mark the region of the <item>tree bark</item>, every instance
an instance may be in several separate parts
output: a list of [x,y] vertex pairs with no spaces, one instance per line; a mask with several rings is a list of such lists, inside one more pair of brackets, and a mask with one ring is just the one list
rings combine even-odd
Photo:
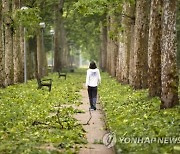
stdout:
[[134,53],[134,26],[135,26],[132,22],[131,29],[131,34],[130,49],[130,59],[129,63],[130,61],[129,66],[129,83],[132,87],[133,86],[133,82],[134,80],[133,81],[135,73],[134,65],[135,67]]
[[3,41],[3,26],[2,11],[2,4],[0,1],[0,87],[4,87],[4,72],[5,74],[4,69],[4,56]]
[[38,65],[37,58],[37,43],[36,36],[33,36],[35,37],[29,39],[28,42],[29,45],[28,46],[29,50],[28,48],[28,54],[30,58],[28,61],[28,79],[32,79],[32,78],[36,77],[36,73],[38,73],[38,67],[37,63]]
[[37,54],[38,68],[38,74],[40,78],[43,77],[43,60],[44,56],[43,56],[42,41],[42,34],[39,32],[37,35]]
[[[26,52],[27,60],[27,79],[30,80],[28,79],[33,79],[34,77],[34,65],[33,60],[34,62],[34,56],[33,58],[34,54],[33,56],[34,51],[32,50],[34,50],[30,43],[31,43],[30,39],[28,39],[26,44],[26,48],[27,54]],[[43,67],[42,65],[41,70]]]
[[38,63],[37,48],[37,36],[35,36],[31,39],[30,40],[31,48],[29,49],[33,51],[34,55],[33,58],[34,56],[33,62],[34,60],[34,72],[35,74],[34,75],[36,79],[39,78],[38,71]]
[[162,53],[161,57],[162,69],[161,74],[162,88],[161,99],[162,105],[161,103],[161,108],[169,108],[174,106],[179,103],[178,102],[178,81],[177,60],[176,61],[177,55],[177,50],[176,21],[176,11],[177,1],[175,0],[167,0],[163,1],[163,7],[162,36],[162,48],[161,53]]
[[[116,77],[118,81],[122,82],[122,72],[123,66],[122,68],[123,64],[123,54],[122,54],[124,50],[124,43],[121,41],[119,41],[118,53],[117,58],[117,64],[116,73]],[[122,33],[119,33],[119,40],[123,40],[123,36]]]
[[108,28],[107,44],[107,67],[108,65],[107,69],[110,75],[114,77],[116,76],[116,70],[117,60],[118,48],[118,44],[116,38],[115,39],[116,33],[115,35],[116,31],[116,27],[114,27],[114,23],[115,25],[117,21],[116,22],[115,16],[112,16],[112,15],[108,17],[108,23],[107,30]]
[[100,53],[100,67],[102,71],[105,71],[107,67],[106,68],[107,63],[106,65],[107,57],[107,25],[106,27],[105,23],[101,23],[101,32],[100,36],[101,34],[100,38],[101,42]]
[[133,85],[135,89],[147,88],[147,82],[148,58],[148,23],[149,5],[149,1],[145,0],[137,0],[136,3],[136,14],[135,25],[134,50],[135,70]]
[[2,0],[3,8],[4,22],[5,36],[4,40],[5,38],[5,76],[6,74],[5,79],[5,84],[6,86],[10,85],[14,83],[14,73],[13,56],[13,38],[12,23],[11,16],[10,18],[11,12],[10,4],[9,0]]
[[58,71],[62,69],[62,65],[63,49],[63,38],[64,40],[62,31],[63,25],[63,12],[64,0],[59,0],[59,4],[56,6],[55,7],[55,28],[54,45],[54,71]]
[[68,53],[68,48],[67,41],[66,37],[67,39],[66,35],[66,31],[64,27],[64,20],[62,17],[61,22],[60,37],[60,43],[62,47],[62,54],[61,59],[62,63],[62,67],[67,67],[68,63],[68,57],[67,59]]
[[148,81],[149,91],[149,96],[153,97],[155,96],[159,96],[160,98],[161,92],[161,45],[160,47],[161,41],[161,16],[162,4],[162,0],[152,0],[151,3],[150,19],[149,32],[148,58],[149,73],[148,71],[149,77]]
[[107,54],[106,65],[107,69],[106,69],[109,74],[110,74],[110,63],[111,55],[110,53],[111,49],[111,45],[110,47],[111,43],[110,41],[111,41],[109,36],[110,26],[110,17],[111,16],[107,15]]
[[[23,60],[23,53],[21,52],[20,39],[20,30],[22,30],[18,27],[16,27],[14,31],[13,40],[13,52],[14,68],[14,81],[15,83],[22,82],[23,82],[24,78],[23,80],[23,63],[22,58]],[[14,12],[15,10],[20,8],[20,1],[18,0],[14,0],[13,3],[13,8]]]
[[125,84],[128,84],[129,82],[129,78],[130,60],[131,42],[132,37],[133,33],[131,31],[131,26],[134,22],[133,14],[134,12],[134,5],[131,4],[127,2],[126,1],[123,5],[122,17],[121,24],[121,25],[123,29],[120,33],[119,35],[120,39],[119,55],[118,60],[119,58],[119,68],[120,66],[119,74],[119,78],[118,76],[119,81]]

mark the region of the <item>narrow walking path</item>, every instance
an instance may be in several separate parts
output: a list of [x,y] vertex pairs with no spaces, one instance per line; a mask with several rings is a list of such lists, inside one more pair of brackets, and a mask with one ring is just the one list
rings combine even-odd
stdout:
[[[100,104],[97,104],[97,110],[95,111],[91,111],[92,118],[91,119],[89,123],[89,125],[83,125],[83,127],[85,130],[88,143],[84,147],[80,149],[80,154],[114,154],[114,152],[113,148],[108,148],[104,145],[103,145],[102,141],[104,134],[108,133],[104,130],[105,126],[103,119],[103,116]],[[75,115],[75,118],[78,119],[81,124],[86,124],[90,117],[89,110],[89,101],[87,91],[85,87],[80,92],[82,96],[82,100],[83,104],[82,104],[77,108],[86,112],[82,113],[79,113]]]

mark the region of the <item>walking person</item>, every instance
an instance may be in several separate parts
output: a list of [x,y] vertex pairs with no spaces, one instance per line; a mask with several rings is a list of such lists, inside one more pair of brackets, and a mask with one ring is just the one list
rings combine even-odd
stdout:
[[88,93],[90,105],[90,110],[96,110],[97,93],[97,88],[101,81],[101,78],[99,69],[97,67],[95,62],[93,61],[92,61],[89,66],[89,69],[87,70],[86,81],[86,85],[88,89]]

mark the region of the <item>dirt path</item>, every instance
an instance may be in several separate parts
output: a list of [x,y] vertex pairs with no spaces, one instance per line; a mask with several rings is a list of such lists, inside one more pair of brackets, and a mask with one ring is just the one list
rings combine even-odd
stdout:
[[[102,119],[103,119],[103,115],[102,113],[100,104],[97,104],[97,110],[95,111],[91,111],[92,117],[92,118],[89,123],[89,125],[83,125],[84,128],[86,132],[86,135],[88,143],[84,147],[80,149],[80,154],[114,154],[114,152],[113,148],[107,148],[104,144],[103,146],[102,140],[103,136],[107,133],[104,129],[104,123]],[[83,124],[87,123],[88,119],[90,118],[89,109],[89,104],[88,95],[86,90],[85,87],[82,91],[81,89],[82,100],[83,104],[82,104],[77,108],[85,111],[85,113],[80,113],[74,116],[77,119]]]

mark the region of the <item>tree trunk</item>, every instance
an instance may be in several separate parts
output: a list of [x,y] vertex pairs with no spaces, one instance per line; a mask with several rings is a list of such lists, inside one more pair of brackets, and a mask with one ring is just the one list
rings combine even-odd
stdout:
[[60,41],[59,35],[60,37],[59,30],[59,20],[58,7],[56,7],[55,12],[55,27],[54,42],[54,66],[53,70],[56,71],[58,71],[59,70],[61,66],[60,55],[60,48],[59,39]]
[[117,27],[113,25],[117,25],[117,18],[115,15],[111,17],[110,24],[110,32],[111,30],[114,34],[114,37],[111,38],[111,49],[110,53],[111,55],[110,66],[111,76],[115,77],[116,75],[117,59],[118,52],[118,48],[117,35],[116,37],[117,33],[117,29],[116,29]]
[[109,34],[110,28],[110,17],[111,16],[107,15],[107,57],[106,61],[107,59],[106,63],[107,69],[106,69],[109,74],[110,72],[110,62],[111,56],[110,58],[111,55],[110,53],[111,49],[111,45],[110,47],[111,43],[110,41],[111,41],[108,32]]
[[59,4],[55,7],[55,28],[54,45],[54,53],[55,51],[54,58],[54,71],[60,71],[58,70],[62,69],[62,63],[63,47],[63,38],[64,40],[62,31],[63,25],[63,10],[64,0],[59,0]]
[[131,25],[134,21],[133,16],[134,5],[129,4],[131,3],[125,2],[123,5],[122,17],[121,24],[123,28],[119,35],[120,39],[118,39],[122,42],[120,42],[119,55],[118,60],[119,58],[119,63],[120,67],[119,74],[120,76],[118,78],[121,82],[126,84],[129,83],[129,77],[130,59],[131,42],[132,36],[131,29]]
[[161,16],[162,0],[152,0],[151,3],[150,21],[149,30],[149,40],[148,55],[149,77],[148,83],[149,89],[149,96],[153,97],[155,96],[159,96],[160,98],[161,92],[161,45],[160,47],[161,39]]
[[3,27],[2,12],[2,5],[0,1],[0,87],[4,87],[4,57],[3,42]]
[[34,36],[34,38],[30,39],[31,45],[33,48],[32,49],[34,52],[34,57],[33,55],[34,59],[34,72],[35,74],[34,75],[36,79],[39,78],[38,71],[38,62],[37,49],[37,36]]
[[5,84],[6,86],[10,85],[14,83],[14,74],[13,57],[13,38],[12,23],[11,16],[10,18],[11,12],[10,4],[9,0],[2,0],[2,3],[4,7],[3,8],[4,21],[5,35],[5,76],[6,74],[5,79]]
[[37,75],[36,73],[38,73],[38,69],[37,54],[37,43],[36,36],[32,37],[34,38],[30,38],[28,42],[29,46],[29,52],[31,55],[31,62],[29,63],[30,65],[31,74],[29,75],[29,79],[31,79],[38,76]]
[[112,40],[111,45],[112,48],[111,53],[111,76],[115,77],[116,75],[117,60],[118,48],[118,46],[116,40]]
[[62,49],[61,53],[62,52],[61,60],[62,62],[62,67],[66,67],[68,63],[67,60],[68,52],[68,48],[66,36],[66,31],[64,27],[64,20],[62,17],[61,22],[60,37],[60,42]]
[[[22,62],[23,57],[23,53],[21,52],[20,41],[20,28],[18,27],[16,27],[14,31],[13,42],[13,52],[14,68],[14,81],[15,83],[22,82],[23,82],[24,78],[23,80],[23,60]],[[18,0],[14,0],[13,3],[13,8],[14,12],[15,10],[20,8],[20,1]]]
[[133,85],[135,89],[147,88],[147,82],[148,58],[148,23],[149,5],[149,1],[145,0],[137,0],[136,3],[136,13],[135,26],[134,51],[135,57],[134,55],[135,65],[135,72]]
[[169,108],[174,106],[179,103],[178,102],[178,80],[177,61],[176,62],[177,55],[176,51],[177,52],[176,25],[176,11],[177,1],[175,0],[165,0],[163,6],[163,12],[162,31],[162,47],[161,54],[162,52],[161,59],[162,69],[161,74],[162,88],[161,99],[162,105],[161,103],[161,108]]
[[38,73],[40,78],[43,77],[43,61],[44,55],[43,57],[42,43],[42,34],[39,32],[37,35],[37,54],[38,68]]
[[[48,62],[46,52],[44,48],[43,58],[44,56],[43,61],[43,76],[47,76],[48,74]],[[44,45],[45,45],[45,44],[44,43]]]
[[[108,71],[111,76],[115,77],[116,75],[116,70],[117,60],[118,48],[117,41],[115,37],[116,33],[116,27],[114,27],[114,23],[115,25],[117,21],[116,20],[115,16],[112,16],[112,15],[108,17],[108,28],[107,26],[108,31],[107,44],[107,59]],[[112,33],[114,35],[109,35]]]
[[[27,60],[27,79],[33,79],[34,77],[34,61],[33,63],[34,60],[34,56],[33,58],[34,54],[33,55],[34,51],[32,50],[34,50],[31,44],[31,43],[30,39],[28,39],[26,45],[27,54],[26,52]],[[42,65],[42,67],[41,70],[43,67]]]
[[100,53],[100,67],[102,71],[105,71],[107,67],[106,68],[107,54],[107,25],[106,27],[105,23],[101,23],[101,34],[100,38],[101,42]]
[[[117,74],[116,72],[116,77],[118,81],[122,82],[122,72],[123,66],[122,68],[123,64],[123,54],[122,54],[124,50],[124,43],[121,41],[119,41],[119,45],[117,59],[117,65],[116,70]],[[119,33],[119,40],[123,40],[123,36],[122,33]]]
[[135,69],[134,68],[135,64],[134,57],[134,26],[135,26],[133,22],[131,25],[131,36],[130,47],[131,45],[130,50],[130,59],[129,63],[130,61],[129,66],[129,83],[132,87],[133,85],[133,81],[135,73]]

